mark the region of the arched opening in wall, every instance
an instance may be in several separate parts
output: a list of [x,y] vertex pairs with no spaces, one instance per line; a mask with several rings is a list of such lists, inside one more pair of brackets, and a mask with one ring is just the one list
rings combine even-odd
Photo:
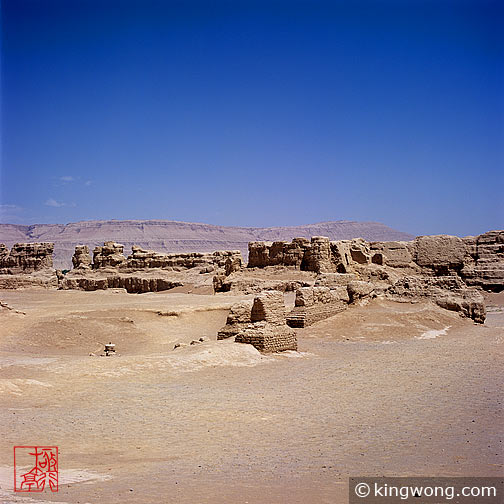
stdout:
[[384,261],[383,260],[383,255],[379,253],[377,253],[373,255],[372,259],[372,263],[380,265],[383,265]]

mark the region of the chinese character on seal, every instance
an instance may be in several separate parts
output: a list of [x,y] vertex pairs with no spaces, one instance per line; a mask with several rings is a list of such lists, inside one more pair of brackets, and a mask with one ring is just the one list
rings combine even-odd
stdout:
[[14,449],[14,492],[42,492],[46,488],[54,492],[58,492],[58,447],[54,446],[16,446]]

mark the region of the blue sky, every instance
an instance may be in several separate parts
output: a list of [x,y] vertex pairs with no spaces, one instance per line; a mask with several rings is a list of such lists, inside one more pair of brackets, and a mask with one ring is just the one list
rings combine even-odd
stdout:
[[379,221],[414,234],[473,234],[504,227],[504,128],[503,7],[499,2],[473,1],[288,1],[101,1],[2,0],[2,154],[0,203],[5,223],[58,223],[96,219],[169,219],[227,225],[262,226],[291,225],[333,220]]

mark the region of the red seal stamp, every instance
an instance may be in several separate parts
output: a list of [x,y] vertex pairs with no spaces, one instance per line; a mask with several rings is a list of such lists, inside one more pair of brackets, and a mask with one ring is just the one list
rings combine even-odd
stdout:
[[14,446],[14,492],[42,492],[46,488],[54,492],[58,491],[58,446]]

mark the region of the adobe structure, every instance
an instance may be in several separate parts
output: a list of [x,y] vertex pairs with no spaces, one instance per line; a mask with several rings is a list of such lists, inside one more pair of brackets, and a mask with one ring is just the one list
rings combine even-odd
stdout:
[[[218,339],[233,337],[238,341],[247,341],[266,352],[276,348],[286,349],[295,347],[291,327],[305,327],[336,314],[352,305],[366,304],[374,298],[405,302],[427,300],[483,324],[486,315],[483,291],[502,291],[504,287],[504,231],[489,231],[479,236],[462,238],[444,235],[416,237],[412,242],[367,242],[362,239],[331,241],[326,237],[298,238],[291,241],[249,243],[249,264],[244,268],[240,251],[219,251],[211,253],[179,253],[163,254],[133,245],[131,255],[125,258],[123,245],[109,241],[94,249],[92,258],[87,245],[76,246],[72,261],[74,268],[65,274],[52,268],[53,243],[17,243],[10,250],[4,245],[0,245],[0,289],[39,286],[50,288],[91,290],[113,288],[123,288],[132,293],[154,292],[182,286],[201,286],[213,292],[232,291],[257,294],[253,303],[244,302],[231,308],[226,326],[219,331]],[[280,298],[288,290],[296,292],[295,306],[288,315]]]
[[304,238],[297,238],[290,242],[283,241],[273,242],[249,242],[249,259],[248,268],[265,268],[273,266],[279,266],[318,273],[348,273],[358,271],[358,266],[374,264],[412,273],[433,276],[458,275],[467,285],[478,286],[489,291],[501,291],[504,287],[504,231],[489,231],[476,237],[460,237],[446,235],[420,236],[409,242],[367,242],[362,239],[331,241],[326,237],[318,236],[312,237],[311,241]]
[[10,251],[4,244],[0,244],[0,274],[16,274],[20,273],[29,274],[34,272],[53,268],[53,261],[52,256],[54,249],[54,243],[15,243]]
[[211,253],[194,252],[190,253],[172,253],[166,254],[144,249],[138,246],[132,246],[132,254],[127,257],[124,256],[124,245],[110,241],[101,246],[95,247],[92,262],[87,245],[81,245],[76,247],[72,260],[74,268],[90,268],[95,270],[107,268],[116,268],[120,270],[139,270],[156,268],[177,271],[200,267],[209,267],[209,272],[214,271],[210,268],[224,267],[231,265],[238,270],[242,265],[241,253],[237,251],[218,251]]
[[[72,261],[74,269],[62,278],[59,285],[63,289],[71,289],[94,290],[112,288],[123,288],[132,293],[156,292],[183,286],[187,282],[192,280],[200,274],[213,273],[216,269],[229,274],[242,268],[242,260],[240,251],[218,251],[211,253],[178,253],[164,254],[149,250],[145,250],[138,246],[133,246],[131,255],[124,257],[124,245],[110,241],[94,248],[92,261],[88,246],[82,245],[76,246]],[[190,270],[197,270],[185,275]]]
[[218,333],[218,339],[224,339],[235,335],[235,342],[250,344],[263,353],[279,352],[289,350],[297,350],[297,339],[295,331],[286,325],[286,317],[283,291],[266,291],[255,297],[253,303],[240,303],[232,307],[225,326]]
[[15,243],[10,251],[4,244],[0,244],[0,289],[12,289],[35,286],[46,287],[58,287],[58,280],[53,265],[52,255],[54,250],[54,243]]
[[296,290],[295,305],[293,309],[287,316],[286,322],[291,327],[305,327],[313,324],[319,321],[333,316],[347,308],[349,301],[348,290],[344,287],[331,290],[329,287],[306,287]]
[[[296,293],[295,307],[287,318],[287,324],[296,327],[304,327],[324,318],[330,317],[352,304],[364,304],[375,298],[388,299],[400,302],[428,300],[448,310],[455,311],[482,324],[487,316],[482,291],[501,291],[504,287],[504,231],[492,231],[479,236],[462,238],[443,235],[418,237],[410,242],[367,242],[361,239],[332,241],[325,237],[313,237],[310,241],[303,238],[295,239],[291,242],[253,242],[249,244],[249,262],[247,270],[230,275],[222,285],[228,290],[239,289],[244,285],[251,285],[253,272],[270,271],[271,279],[280,268],[289,271],[310,272],[315,275],[313,283],[307,286],[293,286]],[[281,290],[290,290],[293,284],[286,281],[284,287],[274,287]],[[257,286],[268,284],[256,275]],[[322,286],[327,290],[314,290]]]

